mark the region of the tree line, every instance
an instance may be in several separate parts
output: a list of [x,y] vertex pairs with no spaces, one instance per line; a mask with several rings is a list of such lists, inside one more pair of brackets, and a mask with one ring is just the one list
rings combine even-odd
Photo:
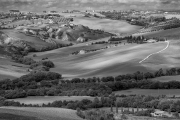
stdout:
[[42,71],[38,72],[36,71],[32,72],[29,74],[13,80],[4,80],[0,81],[0,96],[2,96],[9,99],[16,98],[20,98],[30,96],[46,96],[44,95],[53,96],[101,96],[103,95],[108,96],[114,91],[124,90],[133,88],[146,89],[180,89],[180,82],[176,81],[162,82],[150,80],[153,78],[164,76],[167,76],[180,75],[180,69],[178,68],[172,68],[167,70],[165,72],[161,69],[153,73],[146,72],[148,73],[137,72],[133,74],[120,75],[115,77],[112,76],[99,78],[97,77],[89,78],[85,79],[75,78],[71,80],[63,80],[62,75],[57,73],[51,72]]

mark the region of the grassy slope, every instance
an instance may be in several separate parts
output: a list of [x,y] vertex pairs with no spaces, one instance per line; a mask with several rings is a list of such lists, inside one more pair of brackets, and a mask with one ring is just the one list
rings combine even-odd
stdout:
[[42,96],[37,96],[33,97],[22,98],[14,99],[10,99],[10,101],[12,100],[17,101],[21,103],[28,104],[37,104],[42,105],[43,103],[46,104],[51,103],[55,101],[61,101],[59,100],[63,101],[65,100],[68,101],[73,101],[86,99],[93,100],[94,98],[95,97],[83,96],[70,96],[72,97],[64,96],[44,96],[46,97]]
[[[101,76],[117,75],[127,73],[132,73],[138,71],[151,71],[147,65],[145,68],[143,64],[139,64],[139,60],[140,61],[150,54],[158,51],[162,49],[166,46],[166,43],[162,42],[161,43],[147,44],[140,45],[134,44],[129,44],[125,45],[123,44],[117,47],[99,51],[87,54],[74,56],[68,55],[73,51],[81,50],[86,47],[83,45],[84,46],[79,45],[67,48],[59,49],[47,52],[40,53],[36,53],[38,57],[35,59],[42,59],[43,57],[47,57],[54,62],[56,67],[51,71],[58,72],[64,75],[64,77],[87,77],[98,76],[103,77]],[[96,46],[85,46],[90,48],[94,47]]]
[[154,55],[152,56],[143,63],[144,66],[149,66],[153,69],[166,68],[176,67],[180,67],[180,53],[179,55],[180,47],[180,42],[179,40],[175,41],[177,40],[170,40],[170,46],[164,51],[159,54]]
[[76,115],[76,111],[68,109],[58,108],[31,108],[25,107],[27,108],[21,107],[1,107],[0,109],[0,113],[6,113],[18,115],[24,116],[35,117],[39,119],[46,120],[81,120],[81,118],[80,118]]
[[180,28],[176,28],[167,30],[162,31],[158,31],[149,33],[137,34],[139,35],[143,35],[149,37],[162,37],[162,38],[166,37],[170,39],[179,39],[180,37]]
[[28,41],[28,44],[34,48],[40,49],[38,48],[40,48],[49,46],[50,44],[41,40],[41,39],[35,37],[27,36],[21,33],[19,33],[15,30],[0,30],[9,36],[13,38],[15,38],[26,41],[27,43]]
[[101,29],[108,32],[115,33],[121,33],[128,34],[133,33],[141,28],[142,27],[131,25],[124,21],[115,20],[105,19],[100,19],[92,17],[91,18],[85,17],[76,17],[78,18],[74,18],[74,22],[72,23],[77,24],[81,24],[85,26],[87,26],[92,29]]
[[155,89],[130,89],[128,90],[124,90],[115,92],[115,94],[122,95],[122,94],[127,95],[132,95],[136,94],[141,95],[150,95],[154,96],[165,95],[172,97],[174,95],[176,95],[176,98],[178,96],[179,98],[180,94],[180,91],[179,93],[180,89],[171,89],[167,90],[169,89],[164,90],[160,89],[159,90]]
[[27,74],[27,69],[28,69],[26,65],[24,65],[12,62],[9,58],[0,58],[0,80],[2,80],[8,78],[12,79],[15,78],[19,77],[23,75]]
[[[154,55],[152,56],[143,63],[144,67],[149,66],[153,69],[165,68],[176,67],[180,67],[180,53],[179,55],[180,47],[180,28],[174,28],[176,29],[171,29],[162,31],[147,33],[141,35],[143,35],[149,37],[159,37],[163,38],[166,37],[170,41],[170,45],[166,50],[159,54]],[[160,80],[165,79],[166,82],[169,78],[171,81],[174,77],[173,76],[171,80],[170,78],[172,77],[165,77],[161,78],[157,78],[157,80]]]

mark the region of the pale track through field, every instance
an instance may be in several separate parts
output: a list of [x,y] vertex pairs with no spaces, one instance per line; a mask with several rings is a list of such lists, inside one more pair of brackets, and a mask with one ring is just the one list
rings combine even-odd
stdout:
[[169,46],[170,42],[169,41],[165,41],[167,44],[167,46],[163,49],[162,50],[155,53],[153,53],[149,55],[145,58],[138,63],[140,63],[144,62],[146,60],[151,56],[155,54],[158,54],[166,50]]

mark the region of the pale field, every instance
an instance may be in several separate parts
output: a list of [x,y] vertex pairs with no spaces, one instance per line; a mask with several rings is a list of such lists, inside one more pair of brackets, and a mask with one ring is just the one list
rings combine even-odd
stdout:
[[142,63],[144,65],[142,66],[147,66],[151,68],[151,69],[155,69],[158,70],[160,68],[165,68],[163,69],[175,67],[176,69],[176,67],[180,67],[180,53],[179,55],[180,49],[180,40],[170,40],[170,46],[164,51],[158,54],[153,55],[148,59]]
[[[86,46],[83,44],[81,44],[66,48],[63,48],[46,52],[39,53],[35,53],[37,54],[36,60],[40,60],[45,57],[46,57],[50,58],[48,59],[54,62],[56,67],[50,70],[60,73],[65,77],[91,77],[96,76],[100,77],[107,76],[114,76],[122,74],[131,73],[133,73],[137,71],[142,71],[144,72],[149,71],[153,71],[153,69],[149,69],[149,66],[144,67],[144,65],[143,64],[139,64],[139,60],[140,61],[150,54],[153,53],[157,52],[161,50],[166,47],[166,43],[164,42],[157,42],[159,43],[143,44],[140,45],[136,44],[125,44],[127,45],[122,44],[117,47],[110,48],[108,49],[95,52],[81,55],[68,55],[70,54],[74,51],[85,49],[90,49],[101,46],[101,45]],[[33,53],[29,56],[32,57]]]
[[165,95],[169,97],[171,97],[175,95],[176,97],[180,97],[180,89],[158,89],[160,90],[156,89],[128,89],[130,90],[125,90],[113,92],[117,95],[147,95],[154,96]]
[[93,102],[94,98],[95,97],[85,96],[69,96],[71,97],[65,96],[33,96],[25,98],[9,99],[9,101],[13,101],[22,103],[26,104],[41,105],[44,103],[45,104],[51,103],[55,101],[65,101],[63,100],[70,101],[76,101],[76,100],[80,101],[84,99],[92,100]]
[[177,76],[165,76],[152,79],[155,81],[165,82],[174,81],[180,81],[180,76],[179,75]]
[[115,20],[106,19],[102,19],[91,17],[90,18],[86,17],[75,17],[73,23],[76,24],[81,24],[85,26],[87,26],[92,29],[101,29],[108,32],[112,33],[121,34],[131,34],[138,31],[138,30],[142,28],[141,27],[133,25],[131,25],[125,21]]
[[177,15],[172,14],[168,14],[164,16],[168,19],[172,19],[171,18],[175,17],[179,19],[180,19],[180,15],[179,14]]
[[41,108],[27,107],[0,107],[0,113],[6,113],[18,115],[33,117],[35,117],[39,119],[46,120],[82,120],[81,118],[76,115],[76,110],[73,110],[61,108],[53,108],[47,107],[49,108],[45,108],[39,107]]

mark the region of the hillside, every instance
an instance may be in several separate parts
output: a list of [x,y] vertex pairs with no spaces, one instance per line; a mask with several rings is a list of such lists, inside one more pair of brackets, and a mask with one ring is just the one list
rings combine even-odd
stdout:
[[[34,119],[41,120],[81,120],[81,118],[80,118],[76,115],[76,111],[74,110],[59,108],[36,108],[30,107],[32,108],[24,107],[0,107],[0,114],[2,114],[0,117],[0,120],[3,115],[4,112],[6,115],[7,113],[12,115],[16,115],[32,118],[30,119],[28,120],[36,120]],[[14,120],[12,117],[11,119],[7,119],[10,120]],[[25,120],[27,119],[22,119]]]
[[146,33],[134,34],[138,36],[141,35],[149,37],[157,37],[164,38],[165,37],[171,39],[179,39],[180,37],[180,28],[175,28],[166,30],[158,31],[157,31]]
[[[81,44],[66,48],[59,49],[47,52],[43,52],[37,54],[36,60],[40,60],[43,58],[47,57],[54,62],[54,63],[56,67],[51,70],[54,71],[61,73],[64,77],[88,77],[97,76],[101,77],[106,76],[113,76],[121,74],[132,73],[138,71],[142,71],[144,72],[149,71],[153,71],[158,69],[160,68],[156,68],[150,67],[153,65],[151,64],[156,65],[156,63],[148,64],[146,62],[141,64],[139,62],[148,56],[149,54],[157,52],[163,49],[167,46],[167,44],[163,42],[156,42],[158,43],[142,44],[128,44],[124,45],[123,43],[115,47],[90,53],[84,54],[74,55],[70,55],[73,51],[82,50],[89,50],[99,48],[103,48],[107,46],[106,44],[98,45],[88,45],[88,46]],[[168,61],[167,66],[165,67],[170,67],[171,64]],[[174,56],[177,56],[177,53],[174,53]],[[172,49],[174,44],[172,44],[171,43]],[[31,54],[30,56],[31,58],[33,54]]]

